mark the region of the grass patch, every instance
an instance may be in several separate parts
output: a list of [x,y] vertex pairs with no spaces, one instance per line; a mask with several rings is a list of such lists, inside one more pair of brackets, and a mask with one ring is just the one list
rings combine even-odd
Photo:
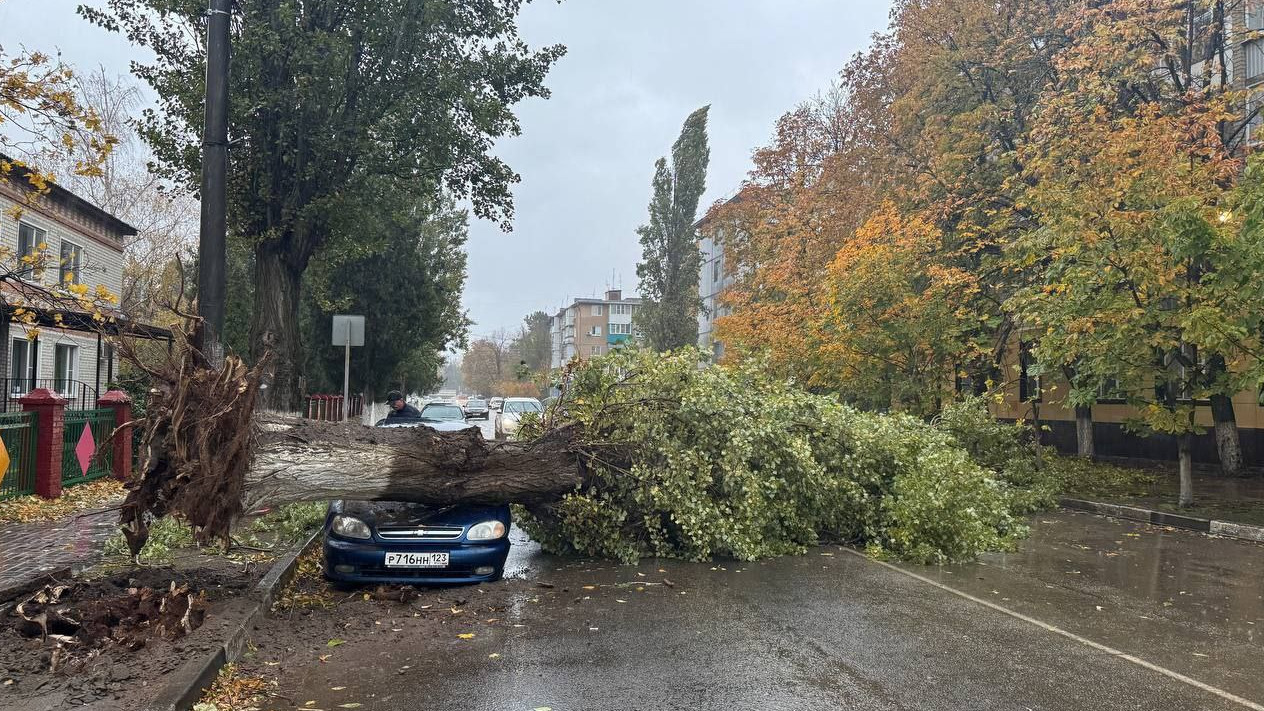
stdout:
[[[194,545],[193,529],[186,523],[173,517],[166,517],[151,523],[149,536],[139,555],[139,562],[146,564],[165,563],[170,562],[173,554],[179,549]],[[125,537],[119,532],[110,537],[104,545],[104,551],[107,556],[131,557]]]
[[103,508],[118,502],[124,494],[123,483],[113,478],[104,478],[99,480],[63,489],[62,496],[56,499],[46,499],[37,495],[31,495],[0,501],[0,523],[26,523],[56,520],[91,510]]
[[1160,482],[1161,476],[1153,470],[1124,467],[1101,462],[1096,462],[1077,457],[1055,455],[1046,458],[1045,467],[1064,495],[1079,498],[1098,499],[1102,498],[1113,499],[1122,497],[1145,496],[1153,493]]

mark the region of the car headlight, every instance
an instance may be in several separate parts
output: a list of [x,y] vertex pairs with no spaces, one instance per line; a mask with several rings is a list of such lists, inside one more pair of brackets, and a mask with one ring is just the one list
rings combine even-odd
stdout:
[[467,540],[473,541],[494,540],[503,537],[506,532],[505,524],[498,520],[493,520],[479,523],[471,526],[466,536]]
[[359,519],[351,516],[343,515],[338,515],[334,517],[331,528],[333,532],[340,536],[356,539],[367,539],[371,538],[371,532],[367,524]]

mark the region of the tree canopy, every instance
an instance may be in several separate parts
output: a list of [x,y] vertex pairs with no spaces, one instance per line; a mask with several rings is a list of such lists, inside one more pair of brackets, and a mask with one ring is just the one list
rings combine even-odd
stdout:
[[701,260],[695,226],[698,204],[705,189],[706,174],[710,156],[707,138],[708,105],[687,116],[678,140],[673,144],[670,168],[665,157],[657,160],[652,186],[653,195],[649,207],[649,223],[637,229],[642,247],[642,259],[637,268],[643,302],[637,314],[638,324],[649,344],[660,352],[695,344],[697,336],[697,314],[701,305],[698,282]]
[[[250,352],[256,359],[267,353],[268,402],[273,407],[291,407],[296,402],[302,359],[299,325],[301,278],[314,258],[336,254],[362,254],[384,245],[363,229],[383,209],[384,189],[419,201],[440,190],[469,201],[475,214],[507,226],[513,209],[510,188],[518,176],[490,152],[495,139],[520,132],[512,107],[529,97],[547,97],[544,75],[564,51],[559,45],[532,51],[518,36],[516,19],[524,0],[492,0],[475,4],[366,0],[249,0],[236,4],[232,22],[232,70],[230,80],[230,122],[229,230],[232,241],[246,244],[253,256],[255,290],[250,321]],[[155,54],[155,62],[134,69],[160,99],[158,109],[147,112],[142,126],[163,174],[192,188],[197,183],[204,68],[201,43],[204,7],[181,0],[107,0],[103,8],[80,8],[85,16],[104,27],[121,32]]]

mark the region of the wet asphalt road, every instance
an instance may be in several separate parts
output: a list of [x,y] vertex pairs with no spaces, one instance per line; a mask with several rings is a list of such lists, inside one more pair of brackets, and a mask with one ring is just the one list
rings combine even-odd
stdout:
[[[558,559],[543,555],[517,533],[511,574],[577,593],[543,598],[526,592],[512,605],[502,626],[481,630],[475,640],[437,639],[422,649],[381,638],[356,646],[356,657],[287,670],[287,685],[316,708],[333,709],[352,698],[364,709],[888,709],[1244,709],[1264,705],[1264,546],[1068,513],[1039,516],[1033,536],[1018,553],[988,556],[979,564],[939,568],[906,566],[923,580],[834,547],[761,563],[712,565],[649,560],[636,567]],[[1185,682],[1037,625],[1036,621],[1124,652],[1190,679]],[[635,587],[665,578],[674,586],[640,594]],[[961,591],[1004,608],[992,609],[951,591]],[[1025,622],[1002,610],[1030,616]]]

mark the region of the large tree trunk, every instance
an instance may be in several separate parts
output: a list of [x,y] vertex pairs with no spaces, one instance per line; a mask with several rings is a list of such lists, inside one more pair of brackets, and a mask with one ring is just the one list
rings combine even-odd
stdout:
[[[1231,397],[1221,392],[1211,395],[1210,402],[1214,425],[1215,439],[1223,473],[1229,476],[1237,476],[1241,474],[1243,463],[1236,418]],[[1218,388],[1227,375],[1227,366],[1223,356],[1218,354],[1208,357],[1206,376],[1208,385],[1214,388]]]
[[531,505],[553,502],[583,483],[583,473],[578,456],[570,449],[570,429],[554,430],[542,440],[530,443],[494,443],[485,441],[477,429],[440,434],[424,427],[390,428],[368,428],[358,425],[272,418],[259,418],[263,431],[256,446],[254,461],[243,482],[244,510],[290,502],[342,499],[399,500],[440,505],[463,503],[519,503]]
[[1095,448],[1092,413],[1092,406],[1078,405],[1075,408],[1077,447],[1077,453],[1080,457],[1092,460],[1095,456]]
[[1235,415],[1231,398],[1222,394],[1211,395],[1210,402],[1214,425],[1214,433],[1222,471],[1226,476],[1240,476],[1242,469],[1242,455]]
[[251,322],[250,345],[252,359],[257,363],[266,355],[269,359],[265,367],[264,380],[266,387],[260,394],[261,409],[285,412],[297,412],[302,394],[299,387],[301,372],[301,336],[299,330],[299,301],[302,269],[295,269],[288,260],[281,245],[272,241],[265,241],[256,249],[255,272],[256,291]]

